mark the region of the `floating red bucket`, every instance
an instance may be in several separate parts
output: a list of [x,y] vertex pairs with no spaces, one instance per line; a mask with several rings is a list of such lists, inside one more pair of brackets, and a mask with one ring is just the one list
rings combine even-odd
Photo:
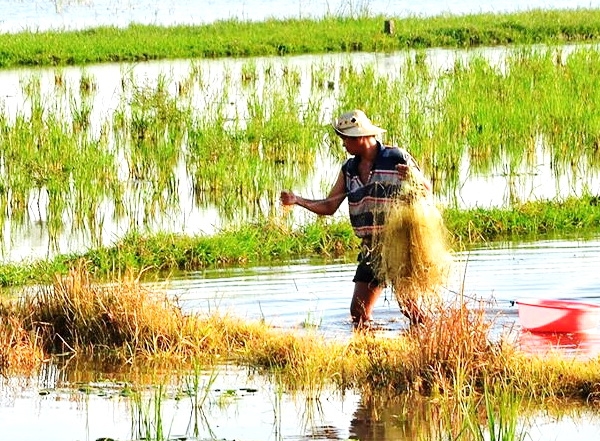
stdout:
[[517,300],[519,318],[522,328],[532,331],[539,332],[576,333],[589,331],[598,327],[600,320],[600,305],[567,300],[537,299]]

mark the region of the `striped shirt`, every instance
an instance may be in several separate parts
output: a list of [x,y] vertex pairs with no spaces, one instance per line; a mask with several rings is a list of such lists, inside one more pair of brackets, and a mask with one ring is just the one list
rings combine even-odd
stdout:
[[385,146],[378,142],[379,151],[372,168],[367,182],[363,183],[360,178],[358,165],[361,157],[352,157],[343,164],[342,169],[345,179],[351,225],[356,235],[361,238],[369,237],[382,229],[385,221],[385,212],[401,189],[402,182],[395,167],[398,164],[407,164],[416,167],[416,162],[406,150],[397,147]]

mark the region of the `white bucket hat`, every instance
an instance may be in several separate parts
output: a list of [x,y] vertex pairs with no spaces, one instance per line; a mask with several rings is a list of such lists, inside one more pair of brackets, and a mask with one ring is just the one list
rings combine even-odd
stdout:
[[337,134],[341,136],[352,137],[376,136],[387,131],[379,127],[375,126],[362,110],[356,109],[342,114],[332,125]]

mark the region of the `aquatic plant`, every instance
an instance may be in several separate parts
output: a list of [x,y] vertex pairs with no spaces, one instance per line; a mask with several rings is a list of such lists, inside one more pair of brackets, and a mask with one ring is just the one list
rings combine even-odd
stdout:
[[[422,52],[407,53],[396,71],[382,75],[376,65],[312,66],[309,77],[291,64],[240,64],[238,77],[232,69],[225,69],[222,82],[208,86],[209,76],[197,62],[180,81],[167,74],[159,74],[155,82],[136,79],[132,70],[122,72],[119,106],[105,120],[93,121],[97,81],[85,71],[72,80],[60,68],[44,81],[37,75],[23,77],[21,91],[26,103],[15,115],[1,114],[3,173],[0,178],[4,191],[0,196],[0,224],[9,224],[15,233],[30,221],[39,222],[49,234],[53,253],[57,250],[60,236],[72,232],[97,245],[105,243],[102,236],[105,220],[110,218],[124,230],[155,230],[164,218],[185,211],[179,196],[189,191],[195,210],[215,210],[223,226],[233,226],[277,216],[279,189],[304,187],[312,178],[316,163],[341,164],[346,154],[322,121],[329,112],[322,103],[334,101],[338,110],[360,104],[388,128],[387,141],[408,147],[433,182],[435,195],[450,209],[462,207],[460,188],[467,179],[497,178],[506,188],[504,206],[516,208],[531,199],[540,165],[549,160],[558,196],[594,197],[593,186],[599,168],[595,114],[598,51],[594,48],[530,47],[510,49],[499,66],[482,56],[469,54],[441,72],[436,72]],[[324,187],[335,175],[334,171],[320,183]],[[38,213],[29,210],[30,204],[39,206]],[[244,84],[244,75],[257,80]]]

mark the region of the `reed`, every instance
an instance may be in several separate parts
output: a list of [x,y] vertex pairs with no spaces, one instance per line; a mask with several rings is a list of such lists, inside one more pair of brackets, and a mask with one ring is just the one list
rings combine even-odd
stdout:
[[[414,421],[408,424],[410,431],[406,434],[417,440],[452,440],[475,441],[491,440],[498,441],[514,441],[527,439],[529,435],[528,430],[532,425],[529,419],[531,414],[535,414],[536,406],[531,406],[505,384],[497,384],[491,385],[486,382],[482,387],[482,391],[470,390],[455,394],[451,392],[433,400],[407,396],[402,398],[401,405]],[[398,399],[391,402],[396,403]]]
[[162,355],[178,352],[182,354],[201,342],[203,337],[197,335],[198,339],[187,340],[194,335],[190,330],[195,324],[186,319],[176,305],[171,303],[165,298],[155,298],[156,294],[145,289],[133,279],[127,277],[119,284],[112,286],[102,286],[91,283],[87,273],[74,269],[67,276],[57,277],[53,285],[34,288],[21,299],[17,307],[20,312],[24,327],[44,336],[44,346],[47,351],[60,353],[67,352],[93,351],[99,348],[119,348],[125,358],[142,353]]
[[0,346],[0,375],[9,375],[13,373],[31,373],[35,371],[45,358],[43,349],[38,345],[39,341],[36,335],[26,330],[10,305],[0,304]]
[[135,439],[142,439],[154,441],[163,441],[169,439],[169,431],[164,422],[162,409],[164,397],[164,392],[163,385],[161,384],[153,388],[153,393],[147,399],[141,391],[135,391],[132,395],[132,434]]

